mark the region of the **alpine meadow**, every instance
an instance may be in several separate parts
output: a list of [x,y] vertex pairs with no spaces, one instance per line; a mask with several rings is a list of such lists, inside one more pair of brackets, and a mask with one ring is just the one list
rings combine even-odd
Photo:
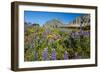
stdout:
[[30,11],[24,11],[24,61],[43,61],[58,60],[62,60],[79,59],[85,59],[90,58],[90,25],[90,14],[75,13],[71,13],[55,12],[48,12]]

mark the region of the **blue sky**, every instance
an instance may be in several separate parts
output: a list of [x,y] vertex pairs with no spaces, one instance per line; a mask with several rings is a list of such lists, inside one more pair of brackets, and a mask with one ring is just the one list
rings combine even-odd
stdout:
[[47,12],[33,11],[24,11],[24,21],[30,23],[37,23],[41,25],[45,24],[45,22],[53,19],[59,19],[62,23],[66,24],[70,22],[77,17],[82,15],[84,14],[74,13],[68,13],[54,12]]

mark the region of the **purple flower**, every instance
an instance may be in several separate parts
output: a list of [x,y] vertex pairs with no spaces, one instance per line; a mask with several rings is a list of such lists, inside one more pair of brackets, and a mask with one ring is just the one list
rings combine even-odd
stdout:
[[79,32],[76,32],[75,35],[79,36]]
[[65,51],[64,56],[64,60],[67,60],[68,59],[68,55],[67,51]]
[[88,31],[84,33],[86,34],[84,35],[89,36],[90,34],[90,32]]
[[45,48],[42,54],[42,60],[48,60],[48,48]]
[[51,55],[51,59],[53,60],[56,60],[56,52],[54,48]]
[[80,30],[79,34],[82,35],[83,35],[84,31],[82,30]]

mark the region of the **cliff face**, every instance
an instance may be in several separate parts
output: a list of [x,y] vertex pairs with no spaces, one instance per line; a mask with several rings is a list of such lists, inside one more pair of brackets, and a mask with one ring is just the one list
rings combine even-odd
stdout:
[[81,25],[81,23],[84,27],[84,25],[87,26],[85,25],[90,25],[90,14],[87,14],[80,16],[75,19],[67,24],[68,25],[73,25],[71,26],[76,25]]

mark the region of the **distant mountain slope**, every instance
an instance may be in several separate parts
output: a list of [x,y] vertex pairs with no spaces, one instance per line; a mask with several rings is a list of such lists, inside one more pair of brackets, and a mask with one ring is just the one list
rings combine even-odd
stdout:
[[51,20],[46,22],[43,26],[46,27],[51,27],[55,28],[60,27],[65,25],[60,21],[57,19],[53,19]]
[[24,31],[26,31],[28,27],[29,28],[30,28],[34,26],[41,26],[37,23],[33,23],[33,24],[25,22],[24,25]]

